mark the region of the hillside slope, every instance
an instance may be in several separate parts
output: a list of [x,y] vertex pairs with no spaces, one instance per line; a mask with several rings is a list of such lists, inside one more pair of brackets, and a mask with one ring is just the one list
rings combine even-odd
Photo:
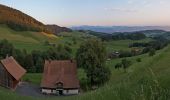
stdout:
[[18,31],[48,31],[43,23],[42,23],[38,21],[32,17],[18,10],[2,5],[0,5],[0,22],[1,24],[5,24],[9,26],[11,28]]
[[58,41],[58,37],[52,34],[48,34],[41,32],[24,31],[16,31],[9,28],[8,26],[4,25],[0,25],[0,40],[6,39],[10,42],[13,43],[16,48],[23,49],[28,49],[28,51],[39,49],[45,49],[44,45],[43,45],[45,41],[48,41],[54,43],[57,41]]
[[70,29],[63,27],[62,27],[55,25],[56,26],[51,28],[48,24],[47,26],[45,25],[41,22],[26,14],[16,9],[8,7],[4,5],[1,5],[0,3],[0,24],[4,24],[11,28],[12,29],[18,31],[28,31],[45,32],[49,34],[50,33],[56,34],[62,32],[66,32],[71,31]]
[[61,27],[57,25],[46,25],[46,26],[50,31],[56,35],[57,35],[62,32],[72,32],[72,30],[68,28],[64,27]]

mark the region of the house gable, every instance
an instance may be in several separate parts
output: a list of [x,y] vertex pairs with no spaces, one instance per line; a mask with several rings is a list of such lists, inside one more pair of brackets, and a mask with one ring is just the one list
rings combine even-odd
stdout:
[[[60,90],[62,89],[64,94],[65,92],[66,94],[65,90],[70,91],[68,90],[73,90],[74,88],[74,90],[78,91],[80,86],[79,85],[79,81],[77,75],[77,65],[75,61],[66,60],[64,61],[59,61],[55,60],[53,61],[45,61],[44,70],[43,76],[41,84],[42,90],[42,92],[45,91],[49,93],[49,90],[53,91],[54,90]],[[79,92],[76,92],[76,93],[77,94]]]

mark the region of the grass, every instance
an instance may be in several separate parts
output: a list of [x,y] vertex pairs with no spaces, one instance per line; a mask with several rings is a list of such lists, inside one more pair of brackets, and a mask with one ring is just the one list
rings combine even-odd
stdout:
[[23,78],[23,81],[27,81],[32,83],[36,85],[40,85],[42,77],[42,74],[40,73],[33,73],[35,74],[31,73],[27,73]]
[[107,51],[111,52],[112,51],[117,51],[121,50],[130,51],[131,49],[130,47],[129,49],[129,44],[131,44],[135,42],[140,42],[138,43],[143,42],[148,42],[152,40],[149,38],[145,38],[147,39],[137,40],[119,40],[106,42],[105,44],[107,48]]
[[33,50],[42,50],[43,48],[43,50],[50,47],[44,45],[44,41],[48,41],[52,43],[56,43],[57,42],[59,38],[56,36],[52,35],[48,36],[48,33],[46,36],[46,33],[37,32],[33,32],[25,31],[21,32],[15,31],[9,28],[5,25],[0,25],[0,40],[6,39],[13,44],[16,48],[21,49],[25,49],[29,52],[31,52]]

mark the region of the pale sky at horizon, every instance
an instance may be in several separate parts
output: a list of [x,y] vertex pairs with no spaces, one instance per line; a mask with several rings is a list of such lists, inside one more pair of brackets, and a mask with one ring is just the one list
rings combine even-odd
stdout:
[[0,0],[0,4],[6,5],[17,9],[29,15],[46,24],[56,24],[62,26],[75,26],[84,25],[105,26],[170,26],[170,0]]

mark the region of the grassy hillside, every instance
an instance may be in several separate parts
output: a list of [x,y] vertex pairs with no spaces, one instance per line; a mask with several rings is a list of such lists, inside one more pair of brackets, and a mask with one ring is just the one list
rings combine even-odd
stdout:
[[47,25],[47,26],[41,22],[30,16],[16,9],[0,4],[0,24],[4,24],[11,28],[12,29],[18,31],[28,31],[41,32],[45,32],[49,34],[57,34],[61,32],[68,32],[72,31],[72,30],[65,27],[61,27],[56,25]]
[[146,43],[152,40],[153,39],[147,38],[146,39],[138,40],[117,40],[106,42],[105,41],[106,48],[107,46],[107,50],[108,52],[115,51],[123,50],[130,51],[131,49],[130,47],[129,49],[129,44],[135,43],[136,42],[141,43],[146,42]]
[[52,35],[48,35],[41,32],[36,32],[26,31],[18,32],[20,31],[15,31],[9,28],[5,25],[0,25],[0,40],[6,39],[12,43],[13,43],[16,48],[23,49],[27,49],[29,51],[38,49],[39,50],[47,48],[43,43],[45,42],[43,41],[48,41],[54,43],[57,41],[58,41],[58,37],[54,35],[50,34]]
[[[93,100],[114,100],[112,99],[119,100],[166,100],[170,99],[170,86],[169,88],[170,78],[168,77],[170,74],[170,62],[169,64],[170,57],[169,59],[170,53],[170,46],[169,46],[164,49],[160,51],[158,51],[156,55],[152,57],[149,57],[148,54],[143,55],[135,57],[127,58],[130,59],[133,63],[133,65],[129,68],[127,73],[120,69],[121,70],[116,70],[114,69],[114,65],[122,59],[111,60],[113,61],[108,61],[107,64],[111,68],[112,72],[112,76],[110,81],[103,87],[95,91],[93,91],[75,96],[63,97],[47,98],[43,100],[88,100],[86,99]],[[16,94],[4,89],[0,89],[0,97],[4,100],[15,100],[19,99],[32,100],[42,100],[42,98],[37,98],[20,96]],[[41,78],[39,74],[30,74],[25,77],[31,76],[33,78],[31,78],[35,83],[39,83],[40,79]],[[140,63],[136,62],[136,58],[140,58],[143,60]]]
[[40,22],[28,15],[23,13],[23,12],[20,11],[0,4],[0,22],[1,24],[5,24],[9,26],[11,28],[18,31],[48,31],[48,30],[43,23]]

